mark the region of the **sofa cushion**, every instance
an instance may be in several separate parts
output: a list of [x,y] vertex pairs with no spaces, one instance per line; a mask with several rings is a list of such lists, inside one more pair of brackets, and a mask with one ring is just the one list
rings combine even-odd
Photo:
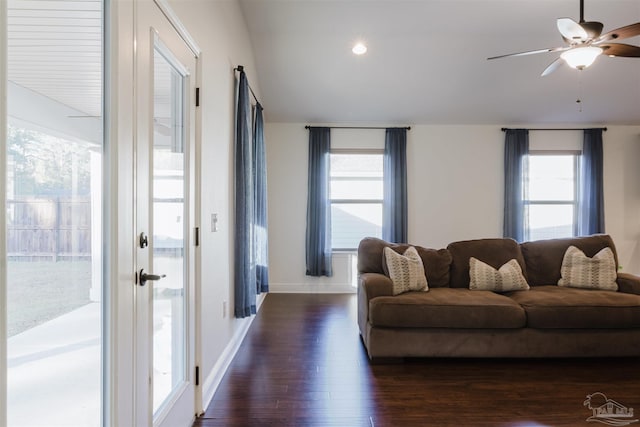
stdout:
[[430,288],[441,287],[448,287],[450,280],[450,272],[451,256],[447,249],[433,249],[416,246],[418,253],[422,259],[428,284]]
[[470,281],[469,290],[484,290],[496,292],[503,292],[529,289],[527,282],[517,261],[513,259],[503,265],[498,270],[487,264],[480,261],[473,257],[470,257]]
[[574,246],[570,246],[565,253],[561,270],[561,278],[558,282],[559,286],[616,291],[618,290],[618,286],[616,282],[617,275],[615,261],[611,248],[604,248],[592,257],[588,257],[579,249]]
[[616,263],[617,269],[618,261],[614,243],[609,235],[593,235],[593,236],[569,238],[563,239],[554,239],[526,242],[521,244],[522,254],[526,263],[526,276],[530,286],[547,285],[555,285],[561,277],[561,267],[564,255],[569,246],[574,246],[583,251],[587,257],[592,257],[603,248],[608,247],[612,249]]
[[[360,242],[358,250],[358,270],[361,274],[367,272],[384,274],[383,264],[382,266],[384,248],[389,247],[399,253],[404,253],[410,245],[406,244],[393,244],[377,238],[367,237]],[[421,258],[424,266],[426,278],[430,288],[449,286],[449,270],[451,262],[451,256],[447,249],[431,249],[418,246],[414,246]]]
[[444,328],[469,328],[473,329],[490,328],[520,328],[525,326],[526,318],[523,308],[508,297],[488,291],[472,291],[468,289],[440,288],[432,289],[428,292],[410,292],[395,296],[384,296],[373,298],[369,303],[369,322],[376,327]]
[[516,259],[522,270],[523,275],[527,280],[527,274],[524,259],[520,250],[520,247],[516,241],[512,239],[482,239],[478,240],[474,240],[454,242],[447,247],[452,257],[450,276],[450,287],[461,288],[468,288],[470,283],[469,267],[470,263],[470,258],[473,257],[497,269],[512,259]]
[[403,254],[399,254],[387,246],[384,250],[384,258],[383,265],[385,272],[393,282],[393,294],[396,295],[410,291],[428,290],[428,286],[421,258],[414,247],[409,247]]
[[517,291],[506,294],[525,309],[527,318],[527,327],[542,329],[553,328],[562,328],[566,329],[577,328],[640,328],[640,295],[629,294],[618,292],[561,287],[554,285],[532,287],[529,291]]

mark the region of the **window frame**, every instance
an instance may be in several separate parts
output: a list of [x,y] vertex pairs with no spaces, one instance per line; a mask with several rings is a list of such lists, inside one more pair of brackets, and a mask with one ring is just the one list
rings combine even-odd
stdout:
[[[580,158],[582,153],[580,150],[530,150],[526,157],[526,176],[523,182],[523,202],[524,208],[523,215],[525,215],[524,222],[524,236],[526,241],[531,241],[531,232],[528,219],[529,206],[541,205],[541,206],[564,205],[573,205],[573,213],[572,237],[578,236],[579,195]],[[530,157],[533,156],[539,157],[544,156],[566,156],[569,155],[573,156],[573,170],[574,172],[573,187],[574,200],[538,200],[532,201],[529,197],[528,190]]]
[[[329,153],[330,157],[330,171],[331,169],[331,155],[335,154],[342,155],[380,155],[384,163],[384,148],[331,148]],[[334,204],[348,204],[375,205],[380,204],[383,208],[384,200],[384,193],[381,199],[334,199],[330,192],[328,200],[330,207],[331,212]],[[331,253],[353,253],[357,251],[357,247],[351,248],[334,247],[332,242]],[[343,178],[342,180],[346,181],[352,179],[358,179],[362,180],[362,178],[355,177],[351,178]],[[330,172],[329,179],[330,187],[333,180]],[[383,167],[383,175],[381,179],[384,183],[384,165]],[[333,226],[333,216],[332,218],[332,228]]]

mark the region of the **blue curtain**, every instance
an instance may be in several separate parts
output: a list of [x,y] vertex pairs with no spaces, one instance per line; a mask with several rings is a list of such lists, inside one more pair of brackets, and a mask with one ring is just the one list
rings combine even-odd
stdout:
[[580,191],[579,196],[578,235],[589,235],[597,233],[604,233],[605,229],[604,224],[603,174],[603,146],[602,129],[584,129],[583,148],[581,158],[579,186]]
[[525,240],[525,225],[524,210],[525,190],[524,179],[526,175],[526,162],[524,161],[529,150],[528,130],[524,129],[506,129],[505,134],[504,169],[504,212],[503,235],[521,242]]
[[408,220],[407,205],[406,141],[407,137],[407,129],[403,128],[386,128],[383,170],[383,214],[382,239],[398,243],[407,242],[407,224]]
[[330,177],[330,129],[326,127],[310,127],[309,132],[308,195],[307,208],[306,241],[306,276],[332,276],[331,251],[331,214],[329,181]]
[[251,125],[252,120],[249,87],[245,72],[240,70],[238,86],[236,120],[236,129],[234,153],[234,170],[235,190],[234,195],[235,215],[234,282],[235,296],[234,305],[235,317],[243,318],[256,313],[256,276],[255,259],[253,249],[253,238],[254,194]]
[[260,103],[257,103],[255,111],[253,160],[254,164],[254,232],[256,263],[256,289],[258,293],[269,291],[268,250],[267,213],[267,186],[266,159],[264,135],[263,109]]

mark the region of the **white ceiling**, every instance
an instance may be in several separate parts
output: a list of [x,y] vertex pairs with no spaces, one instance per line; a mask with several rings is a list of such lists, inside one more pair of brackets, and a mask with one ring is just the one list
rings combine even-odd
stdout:
[[[629,124],[640,125],[640,58],[619,58],[599,57],[593,66],[582,72],[565,67],[544,78],[539,75],[559,54],[550,53],[488,61],[487,57],[509,53],[564,45],[556,27],[556,18],[569,17],[579,21],[579,0],[240,0],[248,27],[256,61],[257,75],[247,77],[259,85],[267,121],[273,122],[423,124],[531,124],[541,123]],[[640,0],[585,0],[585,19],[604,22],[604,32],[640,21]],[[351,47],[358,40],[364,40],[370,50],[359,58],[351,53]],[[624,42],[640,46],[640,36]],[[575,102],[579,96],[582,101],[582,113]]]
[[102,5],[100,0],[8,0],[8,77],[11,82],[78,110],[78,116],[100,116],[102,107],[101,103],[102,61]]

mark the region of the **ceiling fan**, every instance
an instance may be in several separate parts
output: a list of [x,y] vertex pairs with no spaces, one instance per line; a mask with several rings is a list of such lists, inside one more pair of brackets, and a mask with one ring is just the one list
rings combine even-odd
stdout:
[[581,70],[591,65],[599,55],[604,54],[611,57],[640,57],[640,47],[632,45],[612,42],[640,35],[640,22],[619,28],[602,34],[603,26],[602,22],[584,21],[584,0],[580,0],[580,21],[577,22],[570,18],[558,18],[557,27],[563,39],[568,45],[559,47],[535,50],[496,56],[488,58],[490,60],[514,56],[520,56],[551,52],[563,52],[560,57],[555,60],[543,71],[542,76],[547,76],[560,67],[566,62],[571,67]]

